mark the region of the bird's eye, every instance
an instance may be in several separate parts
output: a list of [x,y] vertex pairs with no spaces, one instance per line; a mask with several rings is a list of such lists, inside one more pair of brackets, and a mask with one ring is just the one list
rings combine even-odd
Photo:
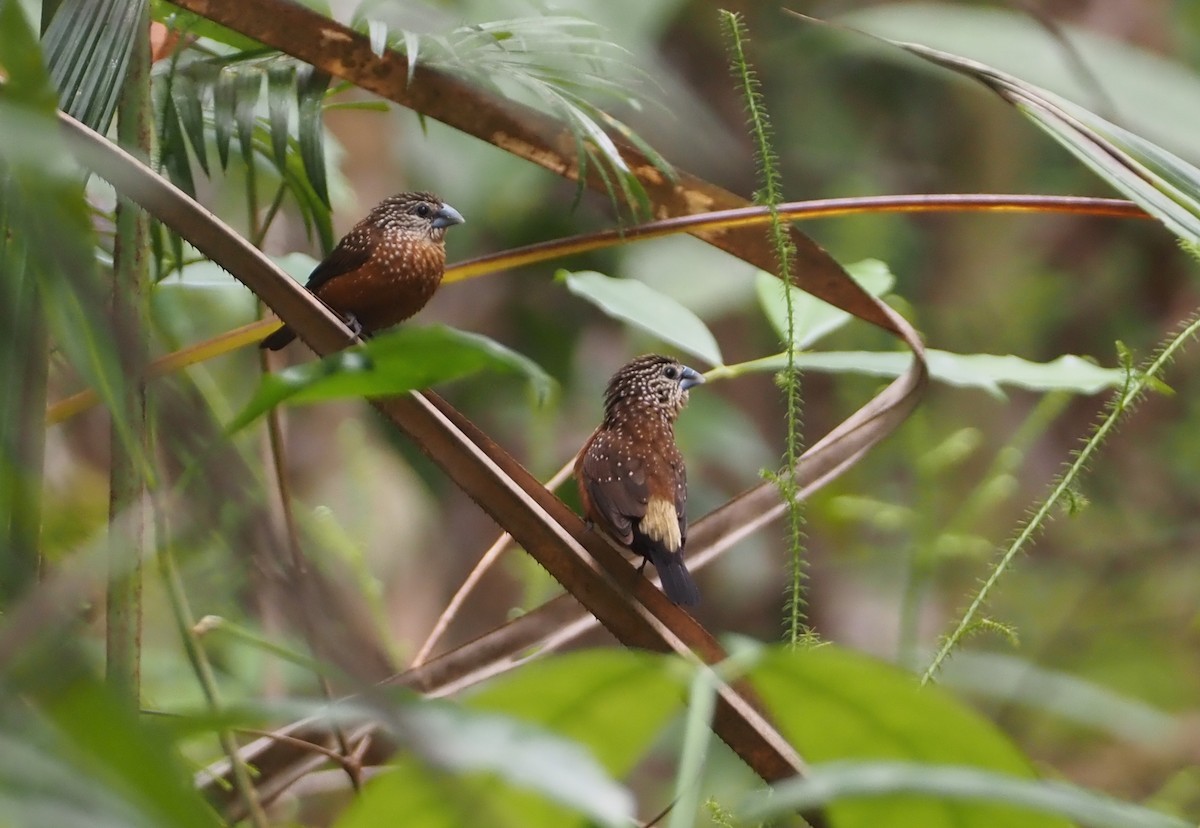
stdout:
[[427,218],[431,215],[432,211],[431,207],[425,203],[420,203],[416,209],[416,215],[422,218]]
[[678,376],[678,369],[674,366],[667,366],[664,370],[664,376],[669,379],[676,379]]

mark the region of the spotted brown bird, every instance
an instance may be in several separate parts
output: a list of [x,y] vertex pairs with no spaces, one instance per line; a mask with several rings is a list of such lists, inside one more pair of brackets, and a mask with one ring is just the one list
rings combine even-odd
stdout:
[[[460,213],[436,196],[426,192],[409,192],[389,197],[379,204],[344,237],[335,248],[310,274],[306,287],[347,320],[351,328],[367,334],[390,327],[410,317],[426,305],[441,283],[445,265],[444,237],[448,227],[465,222]],[[263,339],[260,347],[278,351],[295,339],[295,333],[285,326]]]
[[631,361],[614,374],[606,388],[604,420],[586,443],[574,467],[586,519],[644,558],[656,567],[666,596],[678,605],[693,606],[699,603],[699,592],[681,557],[687,534],[686,508],[687,490],[685,465],[674,439],[674,421],[688,400],[688,389],[705,381],[701,375],[670,357],[646,354]]

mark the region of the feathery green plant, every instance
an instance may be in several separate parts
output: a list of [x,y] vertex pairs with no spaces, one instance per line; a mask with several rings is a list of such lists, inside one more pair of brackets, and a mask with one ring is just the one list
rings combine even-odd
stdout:
[[[929,682],[955,647],[981,623],[977,617],[996,584],[1007,571],[1016,557],[1044,527],[1059,506],[1076,499],[1073,492],[1088,463],[1121,420],[1132,411],[1148,390],[1162,387],[1162,374],[1177,352],[1200,333],[1200,313],[1194,313],[1176,333],[1167,338],[1153,358],[1140,371],[1135,369],[1127,352],[1118,344],[1128,377],[1126,384],[1107,404],[1105,413],[1063,473],[1058,478],[1048,496],[1021,527],[974,597],[952,633],[944,639],[922,677],[923,684]],[[998,623],[987,619],[989,626]]]
[[779,216],[778,207],[783,200],[782,181],[772,143],[772,133],[759,82],[745,55],[746,28],[738,13],[721,10],[721,16],[733,75],[745,100],[749,126],[754,140],[761,188],[755,199],[770,209],[769,235],[778,259],[778,275],[785,298],[787,326],[785,371],[779,375],[779,383],[784,393],[786,409],[786,442],[783,473],[773,476],[787,504],[787,535],[792,567],[786,614],[787,639],[793,645],[810,636],[805,613],[806,560],[804,553],[804,512],[796,494],[795,467],[800,454],[801,435],[800,382],[795,363],[796,340],[795,317],[792,294],[790,290],[795,249],[789,237],[787,224]]
[[590,167],[601,178],[618,213],[623,199],[634,217],[650,215],[650,204],[643,186],[605,130],[610,129],[635,145],[666,178],[675,178],[669,163],[624,123],[603,110],[590,99],[598,94],[637,109],[642,101],[631,91],[635,83],[646,79],[629,61],[627,52],[599,35],[599,27],[591,21],[568,15],[547,15],[505,19],[461,26],[443,34],[421,33],[391,25],[383,16],[389,10],[381,4],[358,7],[350,25],[368,33],[377,53],[389,46],[406,54],[411,77],[418,63],[468,76],[473,82],[541,108],[560,118],[575,136],[580,196]]

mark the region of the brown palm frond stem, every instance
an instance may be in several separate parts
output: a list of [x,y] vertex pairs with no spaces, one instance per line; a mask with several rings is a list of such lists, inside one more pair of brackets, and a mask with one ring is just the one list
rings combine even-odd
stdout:
[[[432,394],[413,394],[375,402],[376,407],[402,431],[618,637],[626,645],[677,653],[690,660],[716,664],[726,656],[711,635],[637,574],[618,552],[595,534],[586,531],[580,519],[504,451],[457,411]],[[346,346],[351,338],[342,322],[261,253],[168,182],[82,125],[62,116],[70,143],[82,162],[192,242],[197,249],[234,274],[263,299],[320,354],[328,354]],[[776,781],[804,773],[804,763],[789,744],[764,718],[749,687],[720,683],[713,729],[766,781]],[[640,600],[628,601],[629,592]]]

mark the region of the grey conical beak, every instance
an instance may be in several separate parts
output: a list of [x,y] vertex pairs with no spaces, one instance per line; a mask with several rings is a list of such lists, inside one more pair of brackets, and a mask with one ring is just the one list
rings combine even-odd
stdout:
[[687,366],[683,366],[680,381],[680,388],[685,391],[694,386],[705,383],[705,378],[700,374]]
[[431,226],[439,230],[453,225],[465,223],[465,220],[460,213],[448,204],[443,203],[440,208],[434,215]]

